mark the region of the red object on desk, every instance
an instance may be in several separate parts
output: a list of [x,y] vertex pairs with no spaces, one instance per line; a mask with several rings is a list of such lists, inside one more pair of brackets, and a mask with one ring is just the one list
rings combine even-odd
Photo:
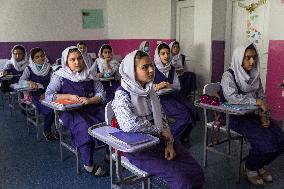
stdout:
[[79,101],[74,101],[66,99],[62,99],[61,100],[57,100],[53,101],[56,102],[56,103],[65,105],[72,104],[79,104]]
[[201,95],[199,99],[200,101],[200,103],[207,104],[215,106],[219,106],[220,105],[220,101],[219,98],[212,96],[205,95]]

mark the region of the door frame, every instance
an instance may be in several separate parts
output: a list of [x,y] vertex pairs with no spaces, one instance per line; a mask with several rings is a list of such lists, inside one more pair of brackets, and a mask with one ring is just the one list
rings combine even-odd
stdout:
[[[180,41],[180,25],[181,9],[184,8],[190,7],[194,7],[194,0],[186,0],[184,1],[179,1],[177,2],[176,19],[176,40],[179,41]],[[189,60],[187,55],[186,57],[186,61],[190,61],[190,58]]]

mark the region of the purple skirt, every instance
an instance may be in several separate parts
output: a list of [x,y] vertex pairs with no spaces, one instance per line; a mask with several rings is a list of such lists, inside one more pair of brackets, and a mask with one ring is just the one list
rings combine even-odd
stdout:
[[75,147],[79,147],[84,144],[93,140],[93,139],[88,133],[88,128],[95,124],[97,124],[104,121],[104,112],[105,110],[103,105],[87,105],[82,108],[77,110],[65,111],[60,114],[60,118],[63,122],[64,127],[65,127],[71,132],[72,142],[73,140]]
[[252,149],[264,153],[274,152],[279,151],[279,148],[284,148],[284,134],[278,126],[271,121],[270,127],[266,128],[262,127],[261,123],[260,123],[258,115],[250,114],[249,115],[239,116],[231,116],[230,123],[231,129],[241,134],[250,142]]
[[188,151],[180,142],[176,141],[174,145],[176,153],[176,156],[174,160],[169,160],[165,159],[165,148],[163,144],[160,144],[146,151],[135,153],[125,153],[126,158],[133,164],[139,168],[147,172],[151,175],[159,177],[165,181],[166,181],[170,188],[175,189],[182,189],[196,187],[203,185],[204,181],[204,176],[203,171],[201,167],[194,158],[190,155]]

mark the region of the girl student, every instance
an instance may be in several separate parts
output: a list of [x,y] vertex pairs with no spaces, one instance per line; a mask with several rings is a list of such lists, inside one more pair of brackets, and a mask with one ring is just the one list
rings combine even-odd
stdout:
[[41,113],[44,115],[44,130],[43,134],[47,141],[51,141],[55,140],[55,136],[52,132],[51,128],[53,124],[54,120],[54,114],[53,110],[41,104],[40,100],[44,100],[44,94],[48,85],[49,84],[52,72],[52,68],[47,59],[45,53],[42,49],[37,47],[32,49],[31,48],[29,62],[30,62],[29,66],[25,68],[25,69],[22,76],[21,75],[20,81],[28,81],[29,85],[36,90],[31,92],[32,96],[32,101],[39,111]]
[[221,82],[224,97],[230,104],[241,104],[254,105],[258,106],[259,111],[258,115],[254,113],[241,116],[232,116],[230,120],[231,129],[243,135],[248,141],[251,147],[250,151],[245,163],[245,170],[248,181],[254,185],[260,186],[264,186],[265,182],[272,182],[272,174],[264,168],[268,165],[282,153],[284,149],[284,134],[278,126],[270,120],[269,116],[270,108],[266,101],[260,78],[259,68],[260,70],[259,59],[259,55],[254,44],[237,47],[234,51],[230,68],[224,72]]
[[191,92],[196,90],[197,88],[196,81],[196,77],[195,73],[191,72],[186,70],[186,66],[185,55],[181,54],[180,49],[180,45],[178,41],[174,41],[169,44],[172,59],[171,60],[171,66],[172,64],[175,68],[178,75],[181,87],[180,93],[182,96],[187,98],[190,94]]
[[4,92],[11,91],[13,90],[9,87],[11,83],[12,84],[17,83],[24,70],[28,65],[29,64],[27,52],[24,46],[20,45],[16,45],[12,48],[11,53],[12,55],[10,60],[7,61],[3,68],[0,72],[0,76],[10,75],[14,75],[14,77],[10,80],[2,81],[1,84],[1,90]]
[[[91,70],[95,72],[97,77],[101,80],[103,85],[106,92],[107,103],[113,99],[115,90],[120,86],[120,76],[118,72],[119,64],[119,62],[113,58],[113,50],[111,46],[107,44],[103,44],[105,45],[102,45],[98,53],[98,57],[95,62],[95,63],[91,69]],[[114,78],[113,80],[109,80],[107,79],[111,77],[115,77]]]
[[93,64],[93,61],[91,56],[89,55],[87,51],[87,47],[86,43],[82,42],[78,42],[80,43],[77,43],[77,47],[81,52],[84,57],[85,61],[86,59],[86,64],[87,64],[90,69]]
[[93,157],[95,142],[93,138],[88,133],[88,128],[93,125],[104,121],[104,107],[103,103],[105,99],[105,93],[102,84],[91,73],[85,62],[82,54],[76,46],[72,46],[65,49],[62,53],[62,68],[55,72],[47,88],[45,96],[47,101],[60,101],[64,100],[73,101],[73,102],[83,104],[84,106],[78,109],[63,112],[60,114],[60,118],[63,122],[63,126],[65,127],[70,131],[74,145],[79,149],[86,172],[96,176],[104,176],[108,173],[104,168],[94,164]]
[[150,45],[148,41],[142,41],[139,47],[139,50],[143,51],[150,55]]
[[151,134],[160,137],[162,142],[158,145],[146,151],[134,153],[124,153],[127,159],[133,164],[139,168],[151,174],[159,177],[165,180],[171,189],[201,188],[204,182],[204,176],[201,168],[195,160],[191,156],[183,145],[179,141],[175,141],[168,126],[167,121],[163,115],[161,109],[161,105],[158,97],[153,88],[153,81],[155,72],[155,68],[151,62],[148,54],[142,51],[133,51],[124,58],[122,62],[119,70],[122,77],[121,82],[121,86],[117,89],[112,105],[119,127],[125,132],[141,132]]
[[159,91],[163,89],[172,89],[175,91],[169,94],[161,95],[160,98],[163,110],[168,117],[174,119],[174,122],[171,127],[171,130],[175,138],[180,140],[184,140],[188,139],[188,136],[195,123],[199,118],[192,102],[189,100],[179,95],[180,85],[179,79],[176,73],[175,68],[171,65],[170,56],[170,49],[168,45],[164,43],[160,43],[157,47],[155,51],[154,60],[155,69],[154,86],[155,91]]

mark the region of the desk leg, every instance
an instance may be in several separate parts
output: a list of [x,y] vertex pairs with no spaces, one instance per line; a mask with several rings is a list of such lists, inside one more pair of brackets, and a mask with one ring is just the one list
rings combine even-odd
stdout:
[[60,158],[62,162],[63,160],[63,154],[61,142],[62,140],[62,135],[61,130],[60,126],[61,128],[59,121],[59,117],[58,113],[59,113],[58,111],[54,110],[55,116],[55,121],[54,119],[55,123],[55,127],[59,135],[59,140],[60,146],[59,144],[60,150]]
[[229,115],[230,114],[226,113],[226,124],[228,139],[228,155],[232,154],[231,153],[231,139],[230,130],[229,119]]
[[145,179],[147,180],[142,181],[142,189],[150,189],[150,178]]
[[282,130],[284,133],[284,117],[283,115],[282,124]]
[[121,160],[120,151],[116,149],[115,148],[116,160],[116,166],[115,164],[116,170],[116,176],[119,181],[123,180],[122,179],[121,174],[122,171],[121,170]]
[[113,189],[114,187],[115,179],[114,164],[112,157],[112,150],[111,146],[109,146],[110,158],[110,170],[111,184],[111,188]]
[[203,156],[204,160],[204,166],[206,169],[207,165],[207,154],[208,138],[208,129],[207,125],[208,119],[207,121],[208,117],[207,119],[207,112],[205,108],[204,110],[204,120],[205,118],[204,124],[205,128],[203,129],[205,129],[204,134],[204,158]]

